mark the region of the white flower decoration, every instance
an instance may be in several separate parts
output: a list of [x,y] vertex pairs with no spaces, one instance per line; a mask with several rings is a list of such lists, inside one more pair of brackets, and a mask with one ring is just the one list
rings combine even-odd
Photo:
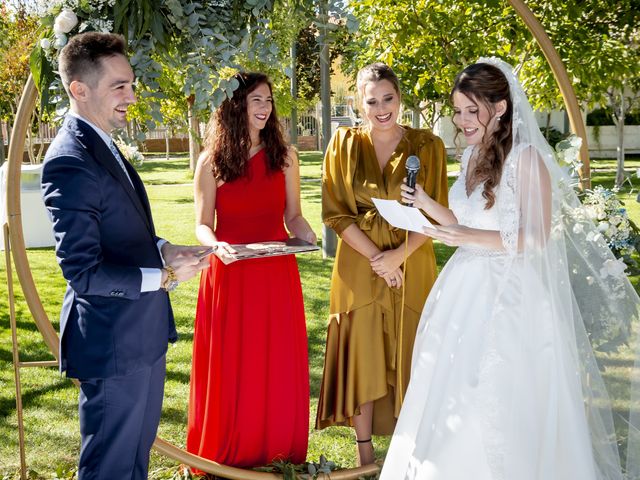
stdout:
[[600,270],[600,276],[604,279],[610,276],[615,278],[624,275],[625,271],[627,267],[622,259],[609,259],[604,262],[603,266]]
[[137,146],[128,144],[118,138],[115,142],[125,158],[127,160],[135,166],[138,167],[142,165],[144,161],[144,157],[142,153],[138,150]]
[[601,234],[593,232],[594,231],[589,231],[586,238],[587,238],[587,241],[594,242],[598,242],[602,236],[601,235]]
[[51,43],[50,39],[46,38],[42,38],[40,41],[40,47],[45,50],[47,50],[51,47]]
[[54,24],[53,30],[56,35],[69,33],[78,23],[78,18],[72,10],[68,9],[63,9],[60,13],[56,18]]
[[66,45],[67,41],[67,36],[64,34],[56,34],[55,37],[54,47],[57,49],[60,49]]

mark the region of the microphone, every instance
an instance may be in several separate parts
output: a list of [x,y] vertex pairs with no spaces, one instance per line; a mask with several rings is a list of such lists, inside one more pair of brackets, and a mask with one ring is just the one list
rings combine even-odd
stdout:
[[[405,165],[406,169],[406,179],[407,177],[406,185],[412,189],[415,189],[417,174],[420,168],[420,162],[417,156],[412,155],[407,158]],[[408,202],[406,206],[413,207],[413,202]]]

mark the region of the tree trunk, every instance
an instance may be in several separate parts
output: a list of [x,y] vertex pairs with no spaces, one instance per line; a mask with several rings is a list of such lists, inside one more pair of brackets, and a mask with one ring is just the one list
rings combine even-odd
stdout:
[[418,107],[412,108],[412,110],[413,115],[412,116],[412,127],[418,129],[416,128],[420,128],[421,109]]
[[616,178],[615,183],[617,187],[622,187],[625,179],[624,170],[625,153],[624,144],[625,109],[624,88],[624,82],[620,96],[620,104],[619,115],[614,115],[616,118],[616,126],[618,141],[616,152],[617,159]]
[[27,152],[30,164],[32,165],[36,163],[35,159],[34,148],[34,141],[35,143],[32,127],[35,114],[35,110],[31,116],[29,128],[27,130],[26,142]]
[[199,133],[199,127],[198,120],[193,108],[194,100],[194,96],[192,96],[187,99],[188,111],[189,135],[189,155],[190,161],[189,163],[191,171],[195,171],[197,161],[200,151],[200,146],[198,141]]
[[4,144],[3,127],[3,122],[0,122],[0,167],[5,161],[5,148]]
[[290,136],[289,140],[291,145],[297,146],[298,142],[297,133],[297,125],[298,121],[297,110],[297,103],[298,92],[296,71],[297,53],[297,41],[295,38],[291,44],[290,52],[291,60],[291,67],[292,73],[290,87],[291,96],[293,101],[290,118]]
[[170,130],[167,126],[165,129],[165,141],[166,157],[165,155],[166,160],[170,160]]
[[549,142],[550,131],[551,111],[548,111],[547,114],[546,118],[545,135],[545,139]]
[[[330,66],[330,50],[327,28],[321,28],[318,40],[320,51],[320,71],[321,91],[322,113],[322,147],[323,153],[326,152],[331,134]],[[324,258],[331,257],[335,257],[337,246],[337,236],[335,231],[323,224],[322,229],[322,250]],[[328,0],[319,0],[319,22],[325,25],[328,21]]]

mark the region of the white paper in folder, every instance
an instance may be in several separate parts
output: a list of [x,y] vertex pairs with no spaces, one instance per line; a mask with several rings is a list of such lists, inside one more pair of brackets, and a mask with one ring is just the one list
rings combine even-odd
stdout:
[[402,205],[397,200],[388,200],[372,198],[373,202],[381,216],[390,224],[395,227],[406,230],[417,232],[423,234],[423,228],[434,228],[427,218],[421,213],[419,209]]

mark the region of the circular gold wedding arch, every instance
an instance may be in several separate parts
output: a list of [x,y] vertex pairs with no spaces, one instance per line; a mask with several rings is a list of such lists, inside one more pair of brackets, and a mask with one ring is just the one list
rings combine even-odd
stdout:
[[[26,250],[22,225],[20,194],[20,177],[26,134],[37,98],[37,91],[33,79],[29,77],[22,95],[10,141],[8,156],[7,191],[7,210],[10,244],[17,275],[30,311],[37,326],[51,352],[58,360],[58,336],[45,312],[32,276]],[[572,132],[582,139],[580,155],[583,164],[581,176],[588,183],[590,172],[586,131],[576,96],[563,63],[541,24],[522,0],[508,0],[539,44],[552,70],[561,92],[568,114]],[[153,446],[158,452],[168,457],[206,472],[235,480],[256,480],[281,479],[281,475],[229,467],[192,454],[158,437]],[[379,472],[378,465],[369,465],[361,467],[331,472],[330,478],[336,480],[355,479],[364,475],[371,475]]]

